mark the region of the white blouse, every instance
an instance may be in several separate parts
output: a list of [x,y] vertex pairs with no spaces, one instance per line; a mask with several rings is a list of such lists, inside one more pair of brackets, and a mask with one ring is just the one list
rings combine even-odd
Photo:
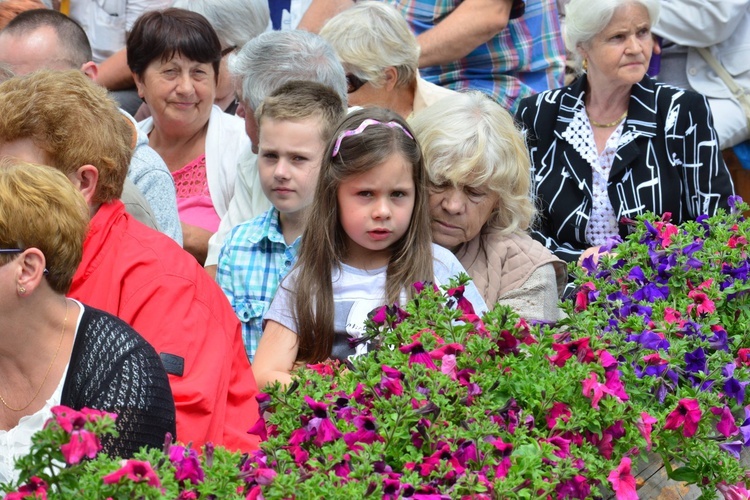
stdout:
[[593,246],[605,244],[608,238],[618,235],[619,231],[617,220],[607,190],[609,182],[608,178],[623,131],[625,120],[622,121],[609,137],[601,154],[597,154],[597,149],[591,125],[584,107],[580,107],[576,112],[572,120],[561,136],[590,164],[592,171],[592,210],[585,232],[586,241]]
[[[31,439],[34,434],[43,428],[46,421],[53,416],[51,409],[60,404],[63,387],[67,376],[68,364],[55,390],[42,408],[33,414],[22,417],[16,426],[9,430],[0,430],[0,484],[18,480],[18,471],[14,469],[16,459],[29,453],[32,444]],[[74,299],[70,299],[79,306],[79,313],[75,328],[76,336],[78,331],[84,310],[83,305]]]

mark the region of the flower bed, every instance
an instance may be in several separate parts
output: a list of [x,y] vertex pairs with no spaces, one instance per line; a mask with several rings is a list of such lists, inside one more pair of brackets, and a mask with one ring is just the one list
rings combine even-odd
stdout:
[[[529,325],[500,305],[480,319],[463,297],[461,281],[437,291],[428,285],[405,309],[383,307],[372,316],[369,332],[380,348],[344,367],[328,363],[301,369],[290,388],[273,387],[260,398],[265,419],[251,430],[265,438],[261,451],[242,457],[217,448],[198,453],[180,446],[144,452],[125,464],[102,456],[48,475],[46,453],[71,462],[70,445],[62,452],[59,444],[81,440],[55,422],[39,434],[34,454],[21,461],[26,492],[9,494],[8,499],[48,491],[40,482],[55,483],[58,498],[131,498],[131,491],[146,498],[278,498],[365,497],[429,499],[450,498],[591,498],[612,490],[618,499],[638,498],[632,466],[650,450],[663,458],[671,478],[696,484],[710,497],[718,490],[727,498],[748,498],[748,473],[738,461],[741,450],[750,444],[750,411],[744,408],[750,361],[750,321],[747,247],[750,225],[742,216],[739,210],[675,227],[667,216],[634,222],[634,234],[595,264],[590,259],[579,273],[576,297],[564,305],[569,317],[555,325]],[[102,432],[109,417],[100,417],[82,427]],[[672,470],[668,465],[677,458],[683,465]],[[85,447],[80,457],[89,456],[92,448]]]

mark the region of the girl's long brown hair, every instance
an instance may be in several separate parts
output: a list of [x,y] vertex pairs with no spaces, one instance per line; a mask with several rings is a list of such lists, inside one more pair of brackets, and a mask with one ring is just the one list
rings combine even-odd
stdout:
[[298,273],[293,292],[294,313],[299,337],[298,361],[319,362],[328,358],[332,351],[334,336],[334,307],[332,285],[332,272],[346,257],[346,236],[340,223],[337,195],[340,184],[347,178],[361,174],[383,163],[393,154],[401,154],[413,167],[413,179],[415,186],[415,204],[408,230],[402,238],[392,245],[392,252],[387,269],[385,297],[388,304],[397,303],[404,288],[410,297],[413,293],[412,283],[433,280],[433,261],[428,203],[427,176],[418,143],[399,128],[372,124],[360,133],[343,139],[336,157],[331,156],[337,139],[344,131],[356,129],[363,120],[370,118],[384,123],[397,122],[414,137],[406,122],[393,112],[380,108],[366,108],[350,114],[340,125],[330,141],[323,159],[314,201],[308,213],[309,217],[301,242],[297,265]]

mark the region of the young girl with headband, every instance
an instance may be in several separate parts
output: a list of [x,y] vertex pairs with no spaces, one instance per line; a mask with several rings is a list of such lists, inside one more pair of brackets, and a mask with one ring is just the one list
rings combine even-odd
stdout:
[[[308,223],[302,238],[297,265],[280,287],[265,317],[266,323],[252,366],[260,388],[276,380],[287,383],[291,380],[291,372],[298,364],[319,362],[329,358],[344,360],[348,357],[366,352],[367,344],[350,347],[349,338],[362,335],[367,314],[383,304],[403,303],[414,294],[413,283],[427,281],[444,284],[463,269],[451,252],[431,243],[427,180],[420,149],[408,125],[395,113],[381,108],[367,108],[353,113],[346,118],[335,132],[324,156]],[[487,308],[473,283],[466,287],[465,295],[480,315]]]

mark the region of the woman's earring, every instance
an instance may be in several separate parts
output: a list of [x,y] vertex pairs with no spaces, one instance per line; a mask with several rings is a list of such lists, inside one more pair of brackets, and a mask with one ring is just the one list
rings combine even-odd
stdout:
[[18,291],[19,295],[22,295],[26,293],[26,290],[24,286],[19,286]]
[[582,63],[582,67],[584,71],[587,71],[588,69],[588,63],[587,59],[584,59]]

